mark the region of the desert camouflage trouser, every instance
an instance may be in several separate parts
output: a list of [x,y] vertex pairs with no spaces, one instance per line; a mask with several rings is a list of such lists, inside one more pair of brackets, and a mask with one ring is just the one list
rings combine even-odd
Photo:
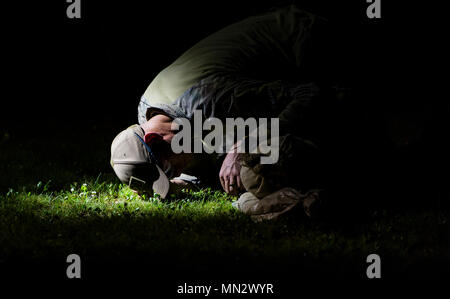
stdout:
[[312,218],[319,218],[324,200],[324,188],[326,180],[325,159],[318,147],[313,142],[288,134],[279,138],[279,161],[274,164],[259,164],[259,155],[244,155],[240,175],[243,184],[247,192],[243,193],[233,206],[252,217],[255,221],[275,219],[290,213],[302,214]]

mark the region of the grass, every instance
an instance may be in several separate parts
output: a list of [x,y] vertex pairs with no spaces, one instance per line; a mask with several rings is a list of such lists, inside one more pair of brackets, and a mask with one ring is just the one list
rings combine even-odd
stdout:
[[[197,192],[184,192],[182,197],[165,202],[155,198],[140,198],[127,187],[118,183],[107,165],[109,134],[97,139],[89,139],[89,146],[101,149],[74,158],[75,153],[88,144],[80,129],[80,135],[71,135],[71,142],[51,137],[24,141],[9,138],[2,141],[2,159],[3,188],[0,197],[0,262],[12,268],[21,263],[42,263],[64,261],[67,254],[76,253],[94,264],[103,262],[102,267],[114,260],[123,265],[149,265],[154,268],[170,270],[192,278],[205,273],[239,273],[252,273],[251,277],[279,275],[294,271],[296,275],[308,277],[334,277],[365,278],[367,254],[376,253],[382,257],[384,278],[437,278],[448,274],[450,262],[450,229],[448,212],[434,210],[393,212],[388,210],[378,211],[365,221],[349,227],[309,221],[301,217],[256,223],[232,207],[231,202],[236,199],[218,190],[204,189]],[[91,266],[91,278],[96,278],[96,270]]]
[[[2,255],[21,254],[32,254],[32,258],[42,258],[52,253],[72,251],[86,253],[86,248],[93,248],[94,251],[116,246],[120,247],[127,246],[148,252],[164,251],[170,246],[169,242],[177,231],[187,238],[198,238],[199,226],[208,225],[210,235],[217,233],[226,218],[233,219],[241,217],[232,208],[228,197],[220,192],[207,191],[186,193],[186,198],[174,202],[164,203],[155,198],[141,199],[127,187],[121,184],[91,182],[80,184],[75,182],[70,189],[47,193],[40,182],[34,192],[16,192],[11,189],[1,201],[2,227],[8,229],[2,231],[2,240],[15,241],[2,249]],[[155,247],[154,240],[162,240]]]

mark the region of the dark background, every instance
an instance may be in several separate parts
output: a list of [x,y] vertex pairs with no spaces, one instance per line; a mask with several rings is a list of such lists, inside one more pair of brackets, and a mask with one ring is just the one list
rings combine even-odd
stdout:
[[441,8],[424,3],[419,5],[409,2],[394,5],[389,1],[382,1],[382,20],[368,19],[365,12],[368,5],[365,0],[353,1],[234,1],[82,1],[82,19],[67,19],[66,14],[67,2],[59,1],[12,1],[2,5],[3,73],[4,90],[2,98],[1,121],[7,126],[33,123],[33,132],[37,129],[36,125],[45,123],[53,125],[63,122],[68,126],[76,126],[81,122],[98,122],[107,121],[112,124],[136,122],[136,107],[139,99],[152,79],[165,67],[196,42],[219,29],[252,14],[263,12],[271,7],[294,3],[305,9],[322,15],[335,22],[341,29],[342,60],[345,66],[341,71],[342,75],[353,83],[364,84],[368,91],[377,89],[385,82],[395,82],[397,87],[413,90],[416,96],[419,87],[426,93],[427,101],[437,101],[436,95],[431,95],[438,84],[434,77],[440,62],[437,58],[442,50],[443,37],[439,25]]

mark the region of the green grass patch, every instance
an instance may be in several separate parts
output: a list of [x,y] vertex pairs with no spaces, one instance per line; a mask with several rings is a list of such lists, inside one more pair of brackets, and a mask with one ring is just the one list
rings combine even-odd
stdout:
[[187,267],[217,265],[234,269],[257,269],[270,265],[283,271],[294,268],[308,275],[314,271],[320,275],[326,272],[339,277],[347,275],[365,276],[366,258],[369,253],[377,253],[385,260],[383,274],[394,277],[419,274],[427,277],[431,272],[421,270],[425,264],[447,269],[450,264],[450,228],[448,211],[432,210],[395,212],[379,211],[363,222],[345,226],[314,222],[300,216],[256,223],[232,207],[231,202],[236,199],[216,190],[206,189],[196,192],[184,192],[180,198],[164,201],[157,198],[139,197],[127,187],[119,183],[109,167],[109,144],[117,130],[104,128],[90,130],[88,136],[83,130],[72,132],[69,140],[63,136],[24,140],[12,132],[8,139],[1,141],[0,172],[0,263],[30,260],[39,262],[52,258],[63,261],[68,254],[75,253],[85,257],[119,260],[140,257],[153,261],[165,261]]
[[49,191],[49,184],[39,182],[33,190],[9,191],[0,198],[0,254],[3,259],[14,258],[42,259],[51,256],[63,256],[74,251],[82,255],[110,257],[151,256],[168,258],[179,263],[205,263],[226,259],[233,263],[243,260],[249,263],[257,263],[263,259],[282,264],[301,263],[305,261],[359,261],[364,266],[364,258],[371,253],[392,257],[405,269],[419,260],[437,257],[446,261],[449,257],[442,234],[449,233],[448,215],[426,212],[415,215],[389,215],[385,211],[366,224],[350,228],[331,227],[321,224],[292,218],[256,223],[232,207],[231,202],[236,199],[218,191],[207,189],[196,192],[186,190],[178,200],[162,201],[157,198],[139,197],[125,185],[103,181],[98,178],[91,181],[72,183],[67,190]]

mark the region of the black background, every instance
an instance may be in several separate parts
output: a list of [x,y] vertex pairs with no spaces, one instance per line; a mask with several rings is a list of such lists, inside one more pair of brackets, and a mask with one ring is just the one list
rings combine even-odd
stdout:
[[439,86],[436,71],[443,62],[437,58],[442,51],[443,37],[439,14],[442,10],[429,4],[408,2],[394,4],[389,1],[382,1],[382,19],[370,19],[366,18],[366,1],[161,1],[82,1],[82,19],[67,19],[66,9],[69,4],[62,0],[55,1],[16,1],[2,4],[3,87],[1,117],[3,124],[7,126],[26,126],[31,123],[36,130],[36,124],[63,124],[74,126],[81,122],[111,122],[111,124],[136,122],[136,107],[140,97],[156,74],[172,62],[188,48],[204,37],[229,24],[252,14],[263,12],[272,7],[295,2],[305,9],[322,15],[336,22],[342,29],[342,43],[346,45],[341,59],[346,63],[341,75],[367,88],[367,92],[377,89],[384,82],[394,82],[400,88],[409,87],[408,94],[418,95],[418,88],[432,101],[438,102],[438,96],[430,94]]

